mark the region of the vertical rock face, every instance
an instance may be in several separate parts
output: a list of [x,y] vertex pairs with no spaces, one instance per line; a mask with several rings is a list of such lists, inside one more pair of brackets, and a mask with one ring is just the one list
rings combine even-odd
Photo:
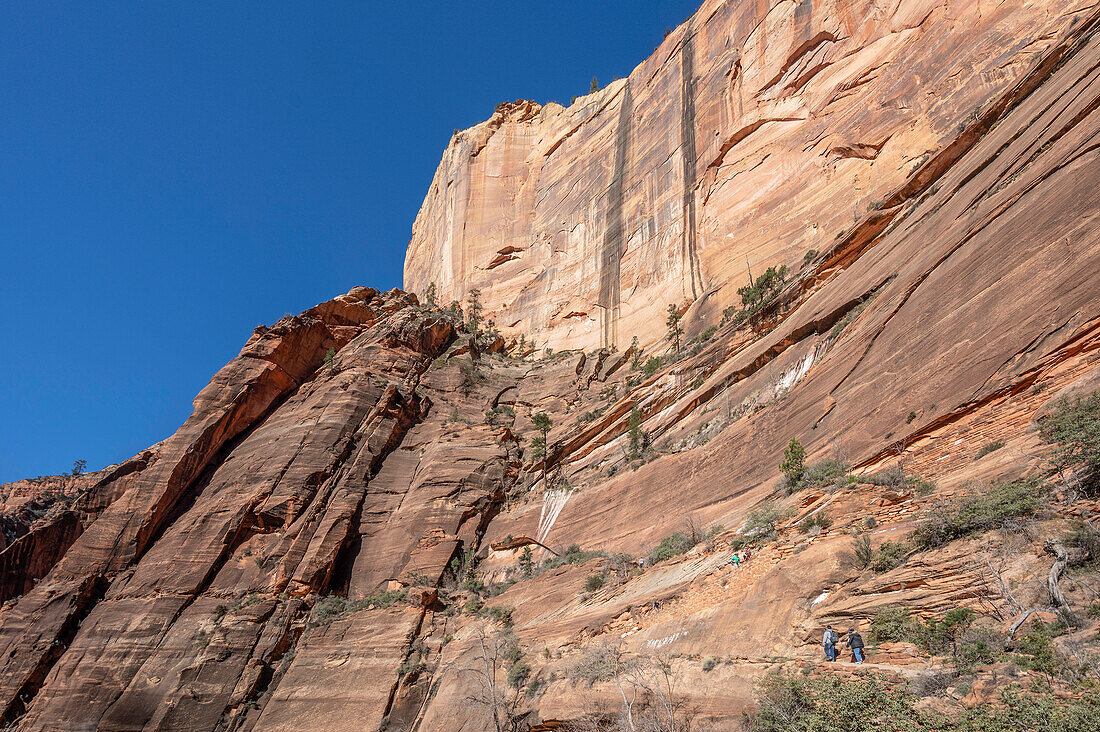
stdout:
[[1003,2],[919,0],[886,3],[867,0],[709,0],[627,77],[566,107],[522,102],[500,105],[490,120],[452,137],[415,223],[405,262],[405,289],[422,293],[434,281],[442,301],[459,300],[478,287],[488,314],[508,337],[520,335],[551,348],[625,347],[636,334],[647,344],[661,338],[666,305],[689,308],[689,333],[704,329],[726,305],[741,304],[736,289],[769,266],[799,267],[808,251],[823,251],[900,191],[905,181],[979,114],[986,103],[1014,85],[1090,2]]
[[[1060,536],[1100,510],[1098,498],[1066,499],[1033,426],[1067,394],[1093,393],[1100,374],[1100,4],[1079,11],[1040,5],[893,4],[709,3],[633,75],[569,109],[513,104],[451,144],[408,253],[412,276],[434,281],[445,300],[479,283],[500,324],[556,344],[627,344],[632,333],[658,335],[666,299],[689,303],[704,323],[737,282],[738,259],[772,265],[812,244],[806,221],[838,229],[752,315],[724,319],[670,359],[654,358],[655,348],[502,354],[499,339],[469,332],[453,312],[419,304],[414,295],[361,288],[257,331],[196,398],[193,413],[174,435],[127,461],[94,474],[0,485],[0,714],[16,730],[546,730],[616,719],[623,698],[611,685],[570,682],[591,647],[616,648],[643,668],[662,668],[673,705],[698,710],[695,729],[733,729],[752,700],[752,681],[784,657],[811,671],[824,623],[864,627],[881,609],[901,604],[928,616],[968,606],[989,622],[1018,613],[973,559],[1002,547],[1013,592],[1045,598],[1050,566],[1041,537],[991,533],[916,552],[887,572],[848,566],[853,533],[900,541],[928,513],[969,499],[977,486],[1031,476],[1054,486],[1038,530]],[[804,443],[808,464],[847,463],[826,481],[786,495],[777,469],[791,437]],[[919,678],[931,664],[911,644],[875,650],[880,672]],[[671,559],[650,553],[678,532],[704,539]],[[1078,616],[1096,599],[1084,586],[1063,589]],[[776,519],[770,531],[745,528],[765,500]],[[924,497],[904,475],[871,473],[891,466],[936,483]],[[733,544],[756,542],[747,567],[729,567]],[[1083,656],[1100,650],[1093,627],[1075,635]],[[744,101],[734,114],[716,101],[721,86]],[[993,690],[1004,666],[985,672]],[[721,247],[716,236],[744,232]]]

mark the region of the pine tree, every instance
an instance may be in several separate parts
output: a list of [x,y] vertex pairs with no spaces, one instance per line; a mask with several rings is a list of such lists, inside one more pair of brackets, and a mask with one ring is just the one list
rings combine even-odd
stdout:
[[641,428],[642,420],[641,412],[637,404],[633,404],[629,419],[629,432],[628,430],[630,448],[628,456],[629,460],[635,460],[641,458],[644,448],[644,441],[645,437]]
[[533,574],[534,567],[532,547],[528,546],[524,548],[524,549],[519,558],[519,568],[521,575],[525,578],[530,578]]
[[670,303],[667,308],[668,316],[666,320],[666,325],[667,331],[666,338],[674,347],[674,352],[679,355],[680,349],[680,339],[684,332],[680,325],[682,316],[675,304]]
[[430,282],[425,292],[425,299],[428,305],[435,307],[437,304],[437,287],[435,281]]
[[482,306],[480,302],[480,289],[474,288],[468,293],[467,300],[467,327],[471,334],[476,337],[479,335],[479,328],[482,318]]
[[537,458],[541,457],[542,461],[542,474],[544,486],[546,486],[547,456],[548,449],[547,436],[553,425],[551,418],[544,412],[540,412],[533,415],[532,420],[533,426],[542,434],[532,440],[533,456]]
[[590,93],[594,93],[599,91],[599,85],[597,77],[594,76],[591,81],[590,88]]
[[631,351],[631,367],[633,371],[640,371],[643,363],[643,352],[640,346],[638,337],[636,335],[632,337],[630,349]]

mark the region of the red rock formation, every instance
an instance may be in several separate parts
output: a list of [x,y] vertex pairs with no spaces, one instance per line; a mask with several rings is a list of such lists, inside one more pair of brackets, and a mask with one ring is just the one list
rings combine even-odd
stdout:
[[731,0],[709,0],[627,77],[566,107],[525,102],[500,105],[491,119],[451,138],[417,219],[405,262],[405,288],[422,294],[433,281],[444,303],[480,288],[486,312],[506,334],[555,348],[626,347],[635,335],[650,345],[661,338],[666,304],[687,308],[691,335],[716,322],[723,307],[741,302],[736,290],[771,265],[798,269],[808,251],[823,251],[896,195],[928,159],[952,143],[1002,93],[1017,83],[1094,4],[1012,1],[988,7],[978,3],[910,0],[889,5],[861,0],[744,3]]
[[[1094,391],[1100,362],[1100,110],[1100,11],[1061,13],[1010,3],[976,17],[971,6],[903,4],[890,15],[847,3],[808,12],[809,3],[777,5],[756,33],[757,6],[709,3],[631,77],[565,111],[515,105],[453,145],[441,170],[470,191],[532,172],[516,153],[563,115],[579,115],[540,173],[540,188],[516,184],[540,201],[569,181],[635,209],[642,199],[664,210],[653,247],[667,247],[695,205],[699,232],[739,222],[726,180],[757,180],[757,239],[731,251],[780,254],[799,241],[788,230],[797,215],[844,229],[774,297],[746,319],[731,319],[647,373],[640,366],[655,350],[507,356],[453,324],[454,316],[402,293],[360,289],[258,331],[197,397],[192,415],[170,439],[70,490],[74,498],[0,552],[6,603],[0,611],[0,707],[17,728],[130,730],[491,729],[484,661],[501,628],[510,624],[530,676],[522,694],[508,690],[509,656],[492,677],[521,727],[539,730],[617,707],[612,684],[576,685],[565,678],[589,646],[615,641],[633,658],[669,654],[670,683],[700,712],[699,723],[726,730],[750,703],[752,679],[787,658],[814,674],[823,623],[865,626],[877,611],[900,602],[927,615],[967,605],[1007,623],[1017,613],[976,560],[1010,545],[1005,572],[1025,603],[1039,597],[1050,562],[1039,539],[994,532],[915,554],[890,571],[859,570],[847,561],[852,531],[900,541],[920,517],[986,483],[1040,470],[1045,449],[1032,427],[1060,394]],[[486,290],[491,306],[531,326],[532,313],[590,297],[569,268],[619,266],[592,253],[540,269],[519,245],[496,254]],[[812,461],[837,457],[864,474],[897,462],[939,485],[925,497],[905,485],[824,486],[788,497],[776,489],[783,448],[795,436]],[[832,90],[832,101],[797,122],[763,122],[741,136],[712,119],[717,70],[737,59],[737,94],[779,108]],[[617,119],[630,89],[630,160],[672,165],[647,200],[631,192],[653,180],[598,172],[597,105]],[[730,567],[730,546],[749,511],[768,496],[790,511],[744,567]],[[570,554],[571,563],[526,567],[571,546],[644,557],[676,530],[701,539],[684,555],[640,568],[633,558]],[[913,647],[899,644],[871,654],[871,665],[903,681],[939,667]],[[487,203],[465,215],[468,231],[518,231],[543,214],[537,205],[514,219]],[[665,286],[690,291],[691,276],[653,269],[649,285],[621,289],[623,303],[663,303]],[[730,162],[696,169],[694,205],[683,198],[680,135]],[[773,165],[800,167],[825,148],[837,159],[832,186],[798,176],[776,180]],[[701,286],[735,283],[733,259],[700,239]],[[1067,517],[1092,516],[1100,504],[1054,498],[1039,533],[1063,530]],[[447,237],[427,231],[436,191],[421,217],[409,262]],[[857,177],[882,204],[846,223]],[[600,342],[583,328],[565,335],[550,318],[539,336],[554,343]],[[543,411],[552,419],[545,458],[534,453],[532,416]],[[523,270],[531,279],[530,300],[504,297]],[[918,165],[896,165],[920,140],[930,155]],[[763,39],[793,39],[790,51],[774,55]],[[692,126],[675,113],[687,96],[695,101]],[[983,700],[995,689],[996,669],[980,677]],[[438,282],[447,297],[471,269]],[[547,297],[541,279],[560,265],[555,291]],[[859,117],[871,96],[894,101]],[[1085,603],[1086,589],[1065,588],[1071,602]],[[994,439],[1008,447],[974,459]],[[833,521],[804,534],[811,516]],[[672,136],[653,137],[661,118]],[[790,146],[815,130],[812,146]]]

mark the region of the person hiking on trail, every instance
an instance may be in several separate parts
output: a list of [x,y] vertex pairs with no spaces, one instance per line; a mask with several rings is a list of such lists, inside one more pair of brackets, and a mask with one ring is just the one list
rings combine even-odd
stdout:
[[742,561],[740,552],[735,552],[731,560],[730,565],[739,570],[741,561]]
[[836,645],[839,641],[839,635],[828,625],[823,637],[823,644],[827,661],[832,662],[836,660]]
[[744,551],[742,561],[747,563],[751,557],[751,550],[747,548]]
[[861,664],[865,661],[863,655],[864,643],[862,637],[855,629],[851,629],[848,633],[846,640],[846,644],[852,651],[855,662]]

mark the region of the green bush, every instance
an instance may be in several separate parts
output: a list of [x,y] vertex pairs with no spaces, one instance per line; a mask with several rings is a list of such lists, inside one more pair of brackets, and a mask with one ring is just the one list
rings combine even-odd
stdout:
[[820,511],[801,521],[799,526],[801,533],[808,533],[816,529],[819,532],[828,528],[832,525],[832,519],[825,513]]
[[906,474],[900,466],[893,466],[877,473],[861,476],[854,478],[855,482],[862,484],[867,484],[891,488],[897,490],[909,490],[919,495],[926,495],[936,489],[935,484],[918,476]]
[[564,554],[556,557],[552,557],[545,559],[539,571],[545,571],[558,568],[567,564],[571,565],[578,566],[594,558],[603,557],[607,556],[606,552],[600,551],[588,551],[584,550],[577,544],[572,544],[567,549]]
[[893,466],[877,473],[861,476],[857,479],[859,483],[899,489],[906,487],[908,483],[908,477],[904,471],[898,466]]
[[662,362],[660,358],[656,357],[649,357],[644,363],[641,368],[641,371],[644,376],[648,378],[657,372],[662,367]]
[[507,675],[507,683],[514,688],[518,689],[523,686],[530,674],[532,668],[523,659],[518,659],[509,664]]
[[979,450],[975,456],[975,460],[977,460],[1004,447],[1006,443],[1003,441],[994,441],[985,445]]
[[747,727],[753,732],[915,732],[1021,732],[1027,730],[1041,730],[1045,732],[1100,732],[1100,693],[1093,689],[1086,691],[1081,698],[1060,699],[1046,693],[1026,692],[1014,685],[1001,691],[999,703],[983,704],[969,709],[957,703],[932,707],[917,706],[918,698],[905,687],[892,687],[876,674],[849,680],[835,673],[806,677],[773,668],[754,687],[757,711],[747,716]]
[[875,572],[883,572],[891,570],[904,563],[911,548],[907,544],[886,540],[876,549],[868,566]]
[[1061,398],[1056,404],[1055,412],[1041,421],[1040,430],[1043,440],[1059,445],[1051,456],[1061,468],[1080,468],[1079,477],[1086,493],[1093,495],[1100,493],[1100,391],[1095,391],[1087,396],[1074,399]]
[[351,606],[353,610],[364,609],[373,605],[376,607],[389,607],[407,599],[409,593],[405,590],[393,590],[391,591],[385,591],[368,596],[356,602]]
[[924,650],[932,655],[946,655],[954,652],[957,637],[964,630],[970,627],[973,622],[975,615],[974,611],[968,608],[954,608],[946,613],[942,619],[933,618],[919,619],[914,622],[914,642]]
[[705,672],[709,672],[713,670],[718,664],[718,660],[713,657],[707,657],[703,659],[702,666],[702,670]]
[[774,536],[778,524],[792,515],[792,511],[781,507],[771,502],[763,502],[759,507],[749,512],[742,533],[745,538],[752,540],[768,539]]
[[664,538],[654,550],[649,554],[649,563],[653,564],[684,554],[694,546],[692,539],[682,532],[676,532],[671,535]]
[[593,592],[601,588],[605,584],[606,580],[605,575],[598,573],[587,576],[585,583],[585,590],[589,592]]
[[805,469],[799,482],[799,488],[808,488],[813,489],[833,485],[839,485],[842,478],[846,478],[849,467],[844,461],[828,459],[813,464]]
[[1002,637],[994,628],[987,626],[970,625],[956,634],[954,656],[956,667],[960,672],[968,672],[975,666],[981,664],[991,664],[1003,657]]
[[872,619],[868,639],[874,645],[886,642],[912,642],[925,653],[936,656],[951,655],[958,670],[967,670],[979,663],[991,663],[1002,657],[1000,637],[992,627],[975,625],[976,616],[973,610],[966,608],[956,608],[949,611],[941,618],[923,618],[914,615],[905,607],[884,608]]
[[780,469],[786,477],[789,486],[797,486],[800,482],[805,471],[805,458],[806,454],[805,450],[801,444],[796,438],[792,438],[784,451],[784,459],[780,466]]
[[1042,504],[1046,496],[1046,489],[1036,477],[1005,484],[997,484],[980,494],[966,497],[946,506],[935,508],[930,516],[922,520],[909,536],[909,541],[920,550],[937,547],[959,538],[1001,527],[1009,520],[1034,514]]
[[779,267],[770,267],[755,279],[751,285],[740,287],[737,292],[741,297],[743,305],[750,308],[763,304],[772,298],[782,289],[788,270],[786,264]]
[[913,619],[907,607],[889,607],[881,610],[872,618],[868,638],[869,644],[876,645],[886,642],[911,642],[912,638]]
[[513,620],[512,616],[514,609],[509,607],[497,606],[486,608],[486,613],[489,618],[507,627],[513,626]]
[[1014,661],[1020,666],[1046,675],[1052,679],[1062,677],[1072,679],[1077,665],[1058,650],[1053,641],[1057,631],[1042,623],[1036,623],[1024,634],[1016,638],[1012,646]]
[[1062,538],[1062,544],[1068,547],[1074,547],[1082,550],[1079,556],[1072,557],[1072,566],[1079,566],[1100,559],[1100,531],[1095,530],[1087,523],[1083,521],[1078,521],[1073,526]]
[[853,538],[853,542],[851,550],[847,553],[847,561],[850,565],[860,569],[869,567],[874,557],[874,551],[872,547],[870,536],[862,533],[857,533]]
[[347,603],[346,598],[336,595],[330,595],[322,598],[316,603],[312,611],[309,623],[309,627],[316,627],[330,623],[344,616],[347,610]]
[[839,675],[828,673],[818,676],[806,677],[773,668],[754,687],[757,706],[757,712],[749,716],[747,725],[752,732],[863,732],[869,730],[917,730],[920,716],[913,706],[916,699],[903,689],[890,689],[877,674],[858,679],[846,680]]
[[628,456],[628,460],[635,460],[641,458],[645,450],[645,445],[646,441],[644,432],[641,428],[642,422],[642,417],[641,412],[636,402],[631,409],[628,424],[629,447]]

